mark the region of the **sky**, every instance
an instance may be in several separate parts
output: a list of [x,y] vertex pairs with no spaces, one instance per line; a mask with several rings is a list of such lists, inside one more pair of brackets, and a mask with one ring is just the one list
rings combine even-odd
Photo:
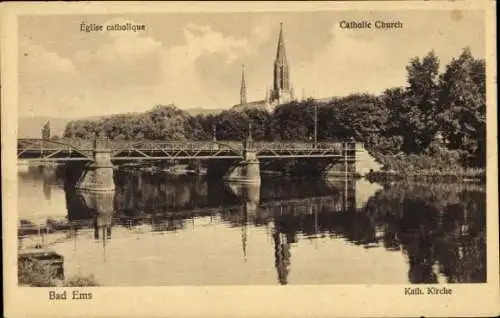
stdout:
[[[20,117],[49,116],[72,118],[146,111],[159,104],[173,104],[182,109],[193,108],[224,109],[239,103],[239,94],[242,63],[246,68],[247,101],[262,100],[272,83],[273,63],[276,53],[280,22],[284,23],[284,32],[291,83],[298,98],[302,96],[320,98],[346,95],[357,92],[379,93],[387,88],[406,85],[406,66],[412,57],[421,57],[434,49],[443,67],[465,47],[469,47],[475,57],[484,58],[485,41],[483,12],[477,11],[413,11],[340,11],[225,13],[170,13],[113,15],[109,14],[79,15],[73,14],[20,16],[18,22],[18,71],[19,113]],[[141,32],[81,32],[80,27],[81,22],[100,24],[129,23],[145,25],[146,30]],[[402,21],[403,29],[380,29],[350,30],[339,28],[340,21],[377,21]]]

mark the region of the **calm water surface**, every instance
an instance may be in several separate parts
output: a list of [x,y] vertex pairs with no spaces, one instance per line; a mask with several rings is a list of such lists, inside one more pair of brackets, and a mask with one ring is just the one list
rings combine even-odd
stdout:
[[453,283],[486,282],[485,189],[478,185],[434,184],[404,184],[380,185],[361,180],[344,180],[314,181],[275,179],[264,180],[260,186],[244,186],[205,181],[202,177],[172,176],[135,171],[116,173],[117,190],[110,194],[88,194],[75,192],[66,178],[51,169],[32,169],[19,173],[19,248],[29,248],[42,239],[32,226],[50,224],[49,229],[43,237],[43,243],[64,257],[64,269],[67,276],[92,274],[101,286],[281,284],[338,284]]

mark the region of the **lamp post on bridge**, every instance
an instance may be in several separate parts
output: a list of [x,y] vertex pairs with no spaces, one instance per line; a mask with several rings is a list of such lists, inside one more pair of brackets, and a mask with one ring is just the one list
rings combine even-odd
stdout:
[[216,134],[216,126],[215,122],[212,126],[213,137],[213,141],[215,142],[217,141]]

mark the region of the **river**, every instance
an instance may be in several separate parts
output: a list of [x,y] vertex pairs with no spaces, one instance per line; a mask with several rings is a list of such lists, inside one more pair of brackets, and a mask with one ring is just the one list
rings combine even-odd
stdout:
[[[20,228],[19,249],[30,248],[39,241],[63,256],[65,276],[92,275],[100,286],[230,285],[323,284],[473,283],[486,281],[486,195],[484,186],[471,184],[408,183],[378,184],[362,180],[306,180],[275,178],[263,179],[261,185],[246,186],[209,181],[197,176],[176,176],[135,171],[115,173],[117,188],[114,193],[102,194],[77,193],[53,168],[32,168],[18,173],[18,217]],[[51,224],[42,239],[38,233],[26,229]]]

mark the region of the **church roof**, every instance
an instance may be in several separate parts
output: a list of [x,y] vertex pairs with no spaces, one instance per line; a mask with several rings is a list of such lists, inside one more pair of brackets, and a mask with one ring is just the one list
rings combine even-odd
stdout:
[[259,109],[266,110],[267,108],[267,104],[266,100],[260,100],[256,101],[250,102],[243,104],[238,104],[233,106],[232,109],[234,110],[238,110],[251,109],[251,108],[255,109]]

